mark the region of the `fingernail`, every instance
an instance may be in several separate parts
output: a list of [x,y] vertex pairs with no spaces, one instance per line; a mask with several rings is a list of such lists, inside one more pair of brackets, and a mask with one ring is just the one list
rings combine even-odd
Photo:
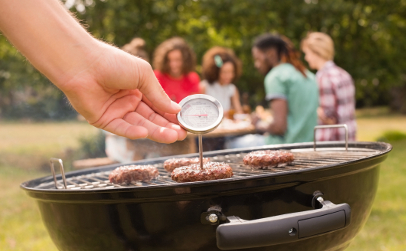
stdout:
[[178,111],[181,109],[180,105],[173,101],[171,101],[171,108],[175,110],[179,110]]

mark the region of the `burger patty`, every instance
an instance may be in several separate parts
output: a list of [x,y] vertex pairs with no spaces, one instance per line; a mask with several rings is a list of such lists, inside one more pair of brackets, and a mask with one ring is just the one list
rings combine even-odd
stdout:
[[192,164],[188,166],[185,166],[177,168],[171,173],[171,177],[173,181],[180,182],[190,182],[199,181],[212,180],[229,178],[233,176],[233,172],[231,167],[227,163],[212,162],[208,162],[203,165],[203,169],[200,168],[200,164]]
[[157,168],[151,165],[129,165],[125,166],[121,166],[112,171],[109,176],[109,180],[111,183],[120,184],[125,184],[129,185],[131,182],[136,181],[149,181],[155,178],[159,175]]
[[250,153],[246,155],[243,159],[244,164],[249,165],[255,167],[259,169],[266,169],[269,167],[282,167],[293,162],[294,160],[294,156],[291,152],[275,150],[263,150],[261,151],[255,151]]
[[[200,161],[199,158],[172,158],[174,159],[169,159],[164,162],[164,167],[168,172],[172,172],[175,169],[179,167],[186,166],[193,164],[199,164]],[[207,158],[203,158],[203,162],[204,164],[208,162],[211,159]]]

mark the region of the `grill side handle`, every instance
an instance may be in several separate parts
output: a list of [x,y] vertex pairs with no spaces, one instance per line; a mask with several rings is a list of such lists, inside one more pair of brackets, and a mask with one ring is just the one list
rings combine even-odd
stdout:
[[219,249],[224,250],[242,249],[247,248],[261,247],[298,241],[307,238],[344,228],[350,224],[351,209],[348,204],[335,204],[329,201],[324,201],[322,197],[316,198],[323,206],[319,209],[311,210],[281,215],[254,220],[247,221],[235,216],[227,217],[230,222],[218,226],[216,231],[217,245]]

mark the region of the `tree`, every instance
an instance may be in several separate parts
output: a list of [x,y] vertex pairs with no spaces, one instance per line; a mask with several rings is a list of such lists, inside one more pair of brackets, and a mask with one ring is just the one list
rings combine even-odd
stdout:
[[275,32],[286,35],[299,47],[301,39],[310,31],[321,31],[330,34],[335,42],[336,55],[335,62],[348,71],[354,78],[357,90],[357,103],[358,107],[389,104],[390,98],[390,90],[397,86],[405,86],[405,76],[406,61],[401,60],[401,54],[406,48],[406,6],[406,2],[391,0],[363,1],[327,0],[318,2],[318,0],[306,0],[302,2],[295,0],[257,0],[253,1],[235,0],[188,0],[184,1],[176,0],[148,0],[130,1],[122,0],[116,1],[106,0],[89,3],[94,6],[86,8],[85,12],[77,14],[89,27],[92,34],[107,41],[121,46],[137,36],[146,39],[150,54],[161,41],[173,36],[182,36],[192,45],[199,59],[210,46],[219,45],[233,48],[244,63],[243,76],[237,84],[244,91],[251,93],[253,99],[258,102],[264,98],[262,79],[254,68],[251,53],[252,40],[258,35],[267,32]]
[[[237,85],[241,91],[251,93],[251,104],[259,104],[264,98],[263,79],[254,68],[251,53],[252,42],[256,36],[266,32],[277,32],[290,38],[298,49],[301,41],[308,31],[321,31],[330,34],[335,42],[336,55],[335,62],[348,71],[354,78],[357,91],[356,95],[358,107],[389,104],[392,99],[390,91],[395,89],[397,109],[406,108],[406,73],[406,61],[401,59],[406,46],[406,2],[393,0],[359,1],[333,0],[305,0],[300,2],[296,0],[256,0],[252,1],[240,0],[141,0],[134,1],[124,0],[62,0],[64,4],[71,9],[94,36],[107,42],[121,47],[135,37],[141,37],[146,40],[148,53],[152,56],[154,48],[166,39],[175,36],[184,37],[196,52],[199,65],[203,54],[211,47],[217,45],[233,48],[243,63],[243,74]],[[30,86],[41,93],[45,86],[49,86],[48,80],[39,73],[0,36],[0,108],[4,108],[10,92]],[[64,108],[68,109],[62,93],[54,89],[54,94],[50,95]],[[46,107],[43,103],[40,107]]]

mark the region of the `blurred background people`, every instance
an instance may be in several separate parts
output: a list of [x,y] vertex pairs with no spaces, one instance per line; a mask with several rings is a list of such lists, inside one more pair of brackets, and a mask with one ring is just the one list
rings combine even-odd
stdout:
[[[305,59],[308,63],[310,68],[317,70],[316,77],[319,89],[320,101],[318,112],[318,124],[322,125],[341,124],[346,124],[348,128],[348,134],[349,140],[355,141],[356,137],[355,104],[355,89],[353,81],[349,73],[339,67],[333,62],[334,54],[334,43],[330,36],[324,33],[318,32],[310,32],[303,40],[301,44],[301,48],[305,55]],[[319,129],[316,133],[316,139],[319,141],[340,141],[345,140],[345,129],[329,128],[331,129]]]
[[[231,49],[217,46],[210,48],[204,55],[202,62],[202,73],[204,80],[199,83],[200,92],[211,96],[217,99],[223,107],[224,111],[224,117],[230,120],[223,120],[222,124],[223,126],[226,122],[228,127],[233,127],[234,113],[242,114],[243,112],[241,105],[239,92],[237,88],[233,83],[241,74],[241,63],[234,53]],[[226,137],[216,137],[212,138],[204,138],[203,143],[204,149],[215,150],[221,150],[225,148]]]
[[158,80],[165,91],[172,100],[178,103],[184,98],[189,95],[199,93],[199,85],[200,79],[197,73],[195,71],[194,73],[196,62],[195,54],[185,40],[179,37],[175,37],[165,41],[158,46],[155,51],[153,61],[154,72]]
[[313,140],[313,130],[317,123],[318,89],[314,74],[307,70],[299,59],[299,52],[295,50],[289,39],[275,34],[265,34],[256,38],[252,50],[255,66],[261,74],[266,75],[264,81],[266,93],[266,98],[270,103],[273,119],[272,123],[264,125],[256,119],[253,121],[258,131],[265,132],[269,134],[264,141],[268,144],[277,144],[303,142],[308,142]]
[[224,111],[226,117],[233,119],[233,113],[243,114],[239,92],[237,88],[233,83],[241,74],[242,69],[240,60],[235,56],[234,52],[230,49],[216,46],[210,49],[204,54],[202,64],[202,73],[204,80],[200,82],[200,92],[214,97],[222,104]]
[[126,44],[122,47],[122,50],[127,52],[133,55],[143,59],[148,62],[150,61],[150,59],[145,47],[146,45],[146,43],[144,39],[140,38],[133,38],[130,43]]

